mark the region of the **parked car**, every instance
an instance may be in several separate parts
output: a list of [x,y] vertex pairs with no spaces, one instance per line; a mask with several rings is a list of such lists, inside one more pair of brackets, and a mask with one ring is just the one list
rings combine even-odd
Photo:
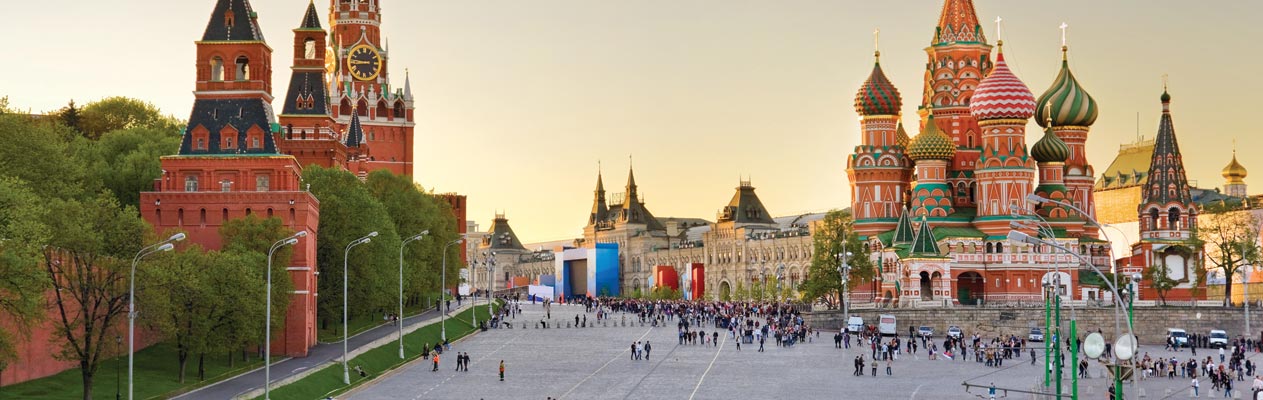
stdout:
[[848,318],[847,326],[848,330],[853,333],[857,333],[861,331],[864,327],[864,323],[862,318],[858,316],[852,316]]
[[948,327],[947,332],[947,336],[952,338],[959,339],[963,338],[963,331],[957,326],[953,325]]
[[1175,344],[1179,347],[1189,347],[1188,335],[1184,329],[1174,328],[1167,328],[1168,336],[1175,339]]
[[1044,342],[1044,335],[1042,331],[1037,327],[1033,327],[1035,328],[1031,328],[1028,337],[1028,341],[1035,342]]
[[1209,337],[1209,346],[1212,348],[1226,348],[1228,345],[1228,337],[1227,333],[1223,330],[1211,330]]
[[933,328],[928,326],[919,326],[918,329],[918,334],[923,337],[929,338],[933,336],[934,332]]

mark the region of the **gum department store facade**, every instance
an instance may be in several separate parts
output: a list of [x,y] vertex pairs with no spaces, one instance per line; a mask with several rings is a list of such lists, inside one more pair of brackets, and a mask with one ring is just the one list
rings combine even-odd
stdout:
[[[1161,95],[1162,115],[1143,193],[1131,212],[1140,223],[1141,237],[1128,254],[1111,254],[1109,242],[1101,239],[1101,229],[1074,208],[1095,212],[1094,186],[1100,186],[1084,148],[1098,113],[1097,104],[1069,70],[1065,45],[1059,74],[1039,98],[1005,64],[1001,43],[988,44],[971,0],[945,0],[928,53],[916,136],[909,137],[902,123],[900,93],[884,75],[878,60],[854,99],[861,126],[861,142],[846,159],[856,231],[868,244],[880,273],[871,281],[858,283],[851,300],[890,306],[942,306],[1043,301],[1043,285],[1058,281],[1061,297],[1078,300],[1109,298],[1076,257],[1042,246],[1009,242],[1006,236],[1014,222],[1025,223],[1041,217],[1051,229],[1049,240],[1074,251],[1107,272],[1114,259],[1127,260],[1127,265],[1166,263],[1179,283],[1167,299],[1188,299],[1193,265],[1203,252],[1188,241],[1197,216],[1169,112],[1170,95]],[[700,267],[704,270],[703,289],[693,293],[718,297],[744,283],[746,287],[783,265],[785,284],[795,288],[804,278],[812,259],[812,232],[823,213],[772,218],[746,181],[712,223],[701,219],[657,219],[647,210],[630,171],[624,192],[607,199],[600,175],[584,236],[564,247],[592,247],[594,242],[619,244],[620,287],[624,295],[651,290],[653,279],[664,268],[681,277]],[[554,272],[553,250],[527,250],[500,214],[473,257],[495,250],[499,281],[521,286]],[[1035,143],[1027,145],[1025,128],[1032,116],[1043,131]],[[1030,193],[1072,205],[1027,203]],[[1157,298],[1142,281],[1140,298]],[[485,283],[485,270],[475,280]],[[1138,267],[1120,272],[1131,275]]]

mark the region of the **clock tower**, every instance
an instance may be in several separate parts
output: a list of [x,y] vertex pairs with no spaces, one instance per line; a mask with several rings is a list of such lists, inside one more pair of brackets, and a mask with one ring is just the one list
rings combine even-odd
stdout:
[[331,114],[344,131],[350,128],[353,115],[357,117],[363,133],[364,159],[367,170],[387,169],[397,174],[413,175],[414,119],[413,100],[407,77],[402,88],[393,87],[389,71],[389,50],[381,36],[381,0],[331,0],[330,27],[332,51],[326,54],[326,69],[330,77]]

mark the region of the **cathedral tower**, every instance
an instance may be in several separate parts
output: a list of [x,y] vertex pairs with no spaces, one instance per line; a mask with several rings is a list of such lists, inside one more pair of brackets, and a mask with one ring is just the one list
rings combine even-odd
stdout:
[[925,48],[928,58],[924,80],[923,97],[919,112],[924,122],[926,115],[934,115],[940,131],[946,134],[958,148],[954,158],[948,165],[948,183],[955,191],[954,202],[957,207],[974,207],[975,186],[974,171],[981,149],[981,131],[969,108],[973,96],[983,78],[988,75],[992,67],[989,56],[992,47],[988,45],[978,20],[972,0],[945,0],[930,46]]
[[[1062,46],[1062,62],[1060,72],[1049,89],[1040,96],[1037,102],[1036,122],[1043,128],[1050,128],[1070,149],[1069,157],[1065,160],[1064,184],[1069,196],[1064,200],[1089,213],[1094,213],[1090,217],[1095,218],[1095,201],[1093,193],[1095,179],[1093,166],[1088,163],[1086,155],[1086,143],[1091,125],[1095,122],[1098,112],[1096,101],[1084,90],[1068,67],[1066,46]],[[1098,227],[1085,225],[1086,234],[1092,237],[1097,237]]]
[[922,132],[915,137],[908,146],[908,156],[916,162],[916,187],[912,190],[910,211],[913,215],[934,218],[943,218],[954,212],[950,186],[946,185],[947,167],[955,155],[957,148],[946,135],[940,132],[931,114],[928,119]]
[[900,94],[882,71],[879,60],[880,53],[876,53],[874,68],[855,96],[855,110],[861,117],[861,143],[848,159],[847,172],[852,194],[852,208],[855,218],[855,230],[862,235],[874,235],[894,228],[905,200],[904,196],[909,186],[912,164],[905,154],[906,139],[901,141],[899,119],[901,103]]
[[973,95],[969,108],[982,130],[981,142],[983,151],[978,158],[975,173],[978,189],[976,227],[990,236],[1002,236],[1009,232],[1010,206],[1025,207],[1025,196],[1031,193],[1035,172],[1035,160],[1029,157],[1025,143],[1025,125],[1036,109],[1034,96],[1023,82],[1014,75],[1007,66],[1001,49],[997,56],[995,68],[979,85]]
[[1240,197],[1244,198],[1248,196],[1247,189],[1244,179],[1247,175],[1247,170],[1237,161],[1235,145],[1234,146],[1233,153],[1231,162],[1222,170],[1222,175],[1225,179],[1224,193],[1229,196]]
[[1197,209],[1193,203],[1184,167],[1169,108],[1171,96],[1164,90],[1161,96],[1162,112],[1159,129],[1155,140],[1154,149],[1145,185],[1143,186],[1141,203],[1136,207],[1139,214],[1141,241],[1187,240],[1196,223]]
[[292,61],[290,85],[284,99],[282,113],[279,117],[284,133],[280,137],[281,149],[284,153],[293,155],[304,165],[319,165],[326,168],[345,167],[350,156],[345,142],[348,132],[332,118],[329,93],[329,86],[325,77],[325,59],[327,55],[327,34],[321,25],[319,15],[313,2],[308,5],[298,28],[294,29],[294,57]]

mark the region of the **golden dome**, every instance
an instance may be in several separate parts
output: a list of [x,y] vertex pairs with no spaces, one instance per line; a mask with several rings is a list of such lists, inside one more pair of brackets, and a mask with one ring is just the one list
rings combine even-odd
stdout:
[[1235,150],[1234,151],[1232,160],[1222,171],[1222,176],[1229,181],[1227,183],[1243,183],[1243,179],[1247,176],[1248,172],[1236,159]]

